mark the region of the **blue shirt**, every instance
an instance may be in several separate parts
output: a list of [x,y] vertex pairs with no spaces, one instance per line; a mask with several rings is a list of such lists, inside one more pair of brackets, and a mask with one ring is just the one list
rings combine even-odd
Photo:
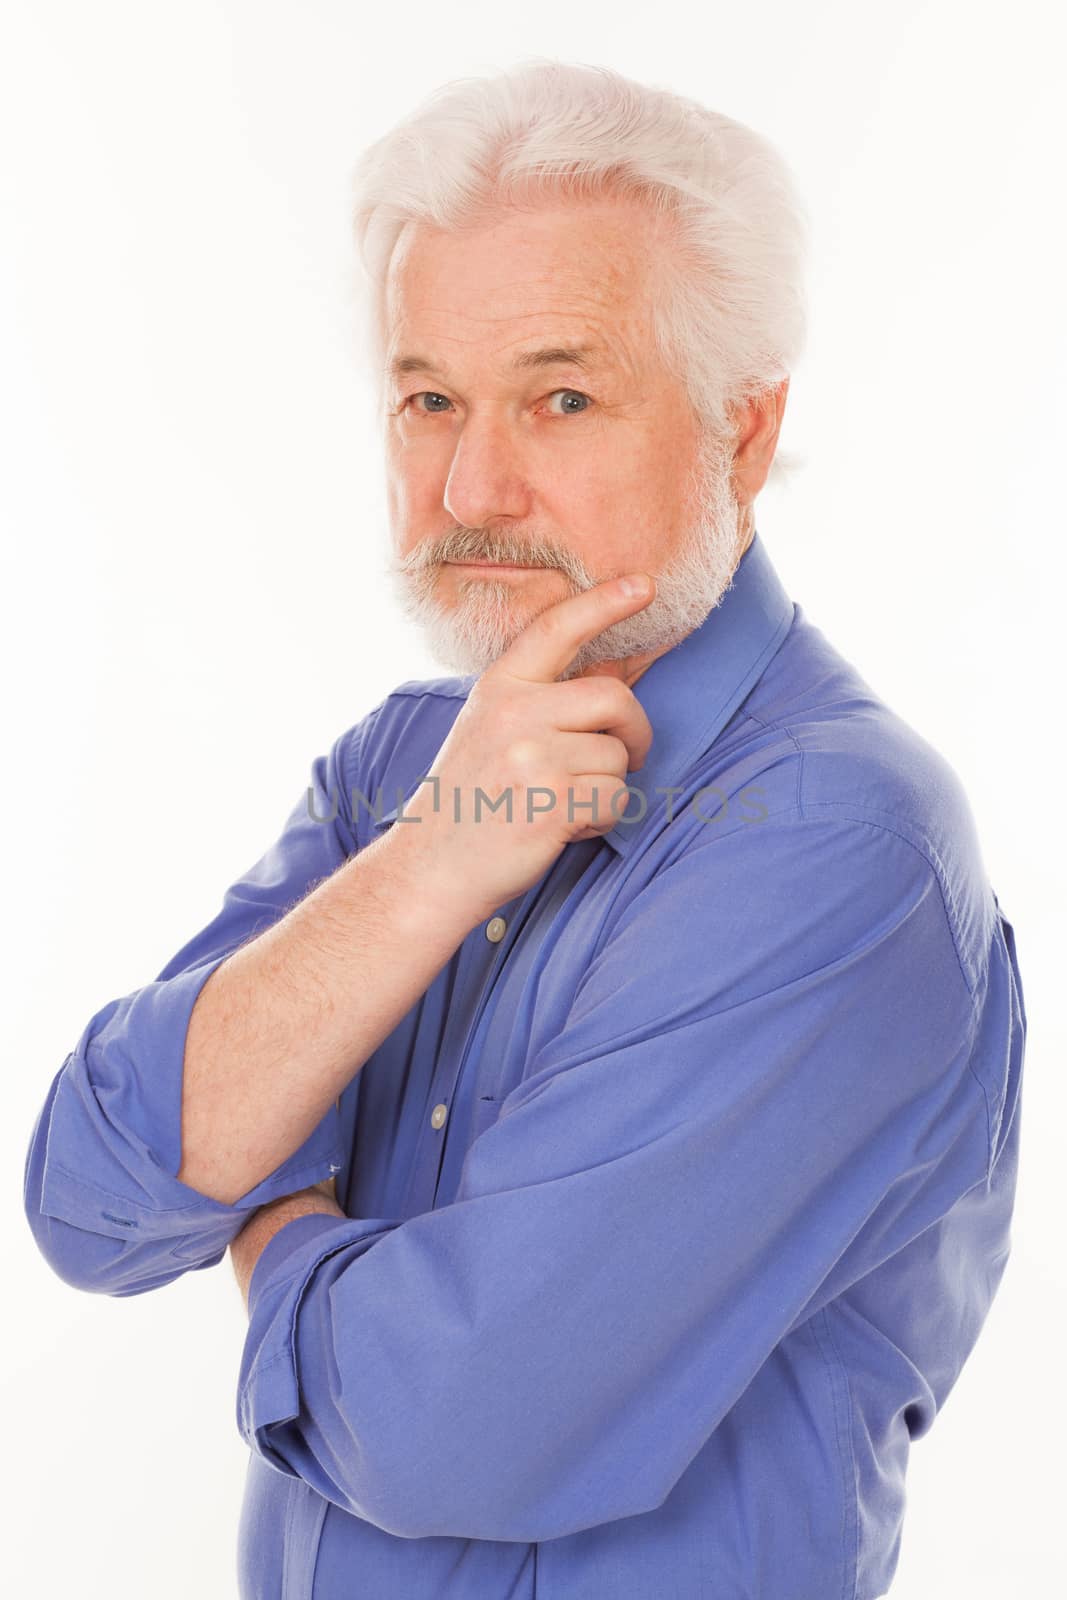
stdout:
[[931,1428],[979,1334],[1009,1257],[1026,1018],[1013,932],[986,877],[971,810],[953,768],[877,696],[787,594],[757,533],[718,609],[635,683],[655,736],[624,813],[606,835],[569,844],[540,882],[474,929],[297,1152],[233,1205],[178,1182],[183,1041],[195,997],[216,966],[389,825],[428,771],[475,678],[405,682],[313,761],[312,783],[265,854],[227,890],[221,909],[146,986],[99,1009],[52,1081],[28,1148],[24,1202],[37,1245],[61,1279],[84,1290],[131,1296],[216,1264],[255,1206],[334,1174],[345,1217],[300,1216],[272,1237],[254,1266],[235,1417],[251,1452],[237,1549],[241,1596],[307,1600],[602,1600],[863,1600],[886,1593],[899,1557],[909,1448]]

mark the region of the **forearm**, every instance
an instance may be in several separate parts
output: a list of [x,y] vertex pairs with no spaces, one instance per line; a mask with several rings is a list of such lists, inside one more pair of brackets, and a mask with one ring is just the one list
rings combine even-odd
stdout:
[[342,866],[254,941],[236,950],[207,980],[191,1013],[184,1052],[180,1181],[228,1205],[255,1187],[303,1143],[359,1069],[409,1011],[478,919],[433,872],[415,835],[419,824],[396,822],[388,832]]
[[232,1263],[242,1298],[247,1309],[249,1284],[260,1254],[277,1232],[296,1217],[312,1214],[325,1214],[343,1218],[346,1214],[321,1184],[265,1205],[255,1212],[229,1246]]

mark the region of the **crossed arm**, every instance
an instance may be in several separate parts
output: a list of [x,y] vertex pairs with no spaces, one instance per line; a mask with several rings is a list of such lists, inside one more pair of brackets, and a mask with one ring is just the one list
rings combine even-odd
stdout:
[[332,1176],[320,1183],[279,1198],[258,1208],[230,1244],[229,1251],[236,1279],[247,1311],[249,1284],[260,1254],[276,1233],[295,1217],[318,1213],[344,1218],[346,1214],[337,1202],[335,1196],[334,1180]]
[[[543,1045],[493,1121],[470,1146],[454,1201],[417,1216],[346,1216],[326,1191],[342,1151],[335,1105],[291,1159],[245,1192],[269,1157],[206,1196],[174,1177],[183,1154],[172,1138],[180,1103],[182,1022],[220,949],[311,876],[306,855],[330,834],[293,819],[307,853],[283,876],[276,851],[231,894],[221,918],[147,988],[102,1011],[54,1084],[26,1164],[26,1205],[42,1248],[66,1280],[99,1293],[140,1294],[230,1254],[250,1316],[238,1384],[238,1427],[252,1450],[347,1510],[395,1534],[541,1541],[657,1507],[783,1337],[826,1302],[928,1227],[987,1173],[987,1102],[969,1063],[976,1024],[936,878],[926,861],[898,835],[850,819],[784,817],[695,844],[630,899],[590,964],[563,1029]],[[203,1120],[249,1151],[216,1105]],[[217,1156],[198,1140],[201,1171]]]

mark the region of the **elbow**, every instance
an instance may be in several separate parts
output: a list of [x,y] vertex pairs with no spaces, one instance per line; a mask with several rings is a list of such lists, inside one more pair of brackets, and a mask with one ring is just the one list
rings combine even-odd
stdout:
[[[24,1196],[24,1211],[38,1251],[58,1278],[68,1286],[89,1293],[125,1296],[147,1292],[171,1282],[188,1271],[215,1265],[225,1252],[225,1242],[220,1246],[217,1227],[210,1237],[184,1235],[181,1239],[124,1237],[93,1230],[55,1213],[54,1202],[43,1200],[39,1178],[35,1179],[31,1159]],[[116,1235],[122,1224],[116,1212],[112,1225]]]
[[[118,1236],[82,1226],[51,1211],[51,1203],[27,1193],[25,1207],[28,1224],[40,1254],[62,1283],[84,1292],[121,1297],[144,1293],[164,1286],[186,1273],[214,1266],[223,1258],[232,1226],[221,1236],[218,1223],[209,1232],[163,1237]],[[117,1234],[122,1224],[116,1212],[111,1224]]]
[[136,1244],[90,1232],[40,1211],[27,1208],[28,1221],[39,1251],[56,1276],[70,1287],[89,1293],[124,1296],[142,1293],[164,1285],[188,1270],[191,1264],[179,1263],[159,1249],[147,1253],[143,1241]]
[[146,1237],[135,1231],[143,1225],[137,1219],[122,1215],[123,1204],[47,1165],[47,1150],[50,1110],[59,1080],[55,1081],[35,1126],[25,1162],[23,1190],[24,1213],[38,1251],[58,1278],[70,1287],[89,1293],[123,1296],[142,1293],[169,1283],[186,1272],[215,1264],[222,1258],[228,1238],[240,1225],[240,1221],[225,1225],[221,1238],[217,1220],[206,1231],[167,1237]]
[[24,1211],[37,1248],[55,1274],[67,1285],[89,1293],[127,1296],[161,1287],[187,1272],[216,1265],[248,1216],[206,1198],[195,1196],[156,1166],[143,1161],[140,1167],[126,1159],[128,1143],[114,1150],[83,1063],[70,1056],[53,1079],[32,1131],[25,1160],[23,1189]]
[[25,1215],[38,1251],[58,1278],[68,1286],[89,1292],[106,1292],[124,1252],[122,1240],[107,1238],[80,1227],[46,1210],[44,1196],[47,1143],[51,1112],[59,1084],[58,1075],[50,1087],[46,1103],[38,1115],[31,1138],[24,1167],[23,1200]]

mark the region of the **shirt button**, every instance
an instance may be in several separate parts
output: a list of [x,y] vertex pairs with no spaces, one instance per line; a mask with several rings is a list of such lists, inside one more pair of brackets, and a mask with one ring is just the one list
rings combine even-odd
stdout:
[[487,939],[492,942],[499,942],[504,936],[507,926],[505,919],[499,916],[495,916],[487,923],[485,931]]
[[436,1129],[441,1128],[445,1121],[447,1116],[447,1108],[445,1104],[439,1103],[433,1110],[431,1116],[431,1124]]

